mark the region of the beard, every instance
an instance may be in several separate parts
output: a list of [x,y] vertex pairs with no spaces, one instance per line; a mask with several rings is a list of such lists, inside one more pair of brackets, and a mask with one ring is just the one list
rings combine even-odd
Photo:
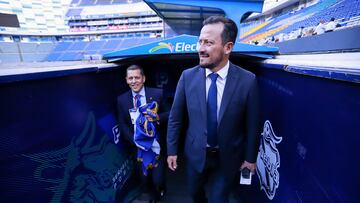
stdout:
[[216,66],[216,64],[215,63],[212,63],[208,64],[202,64],[204,65],[200,64],[201,67],[206,69],[213,70]]
[[[208,70],[213,70],[215,68],[220,64],[223,59],[223,57],[219,57],[221,58],[216,58],[216,59],[208,63],[201,63],[201,61],[199,61],[199,65],[203,68],[210,69]],[[204,55],[206,54],[202,54],[200,55]],[[206,56],[209,57],[209,55]]]
[[[202,68],[206,68],[210,70],[212,70],[218,66],[222,62],[224,58],[223,53],[216,54],[211,57],[208,53],[204,51],[205,52],[199,52],[199,63]],[[201,57],[205,57],[204,60],[208,62],[202,63],[201,62]]]

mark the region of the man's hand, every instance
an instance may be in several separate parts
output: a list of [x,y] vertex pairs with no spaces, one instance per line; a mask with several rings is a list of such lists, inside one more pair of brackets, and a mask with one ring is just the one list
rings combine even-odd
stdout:
[[168,166],[172,171],[175,171],[177,167],[177,155],[171,155],[173,156],[168,156],[167,160]]
[[147,120],[151,122],[159,121],[160,120],[159,115],[156,115],[156,118],[154,119],[148,115],[148,114],[146,111],[142,113],[144,115],[146,119]]
[[251,163],[246,161],[245,160],[242,164],[240,169],[242,170],[244,168],[248,168],[254,175],[256,168],[256,163]]

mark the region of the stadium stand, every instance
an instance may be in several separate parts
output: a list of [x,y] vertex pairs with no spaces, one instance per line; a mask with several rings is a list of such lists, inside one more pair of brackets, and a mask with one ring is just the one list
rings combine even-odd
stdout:
[[85,49],[88,45],[88,43],[83,41],[75,41],[77,42],[73,42],[71,46],[66,50],[69,51],[81,51],[85,50]]
[[[124,49],[139,44],[148,43],[159,38],[164,36],[164,23],[149,7],[140,0],[72,0],[66,15],[70,29],[69,31],[75,33],[75,36],[65,36],[58,42],[53,50],[45,60],[51,61],[88,60],[99,58],[103,54],[111,51]],[[130,4],[135,5],[131,8],[124,6]]]
[[94,42],[89,42],[89,43],[85,50],[89,51],[92,50],[96,50],[94,51],[101,50],[105,43],[105,41],[92,41]]
[[3,53],[15,53],[19,52],[19,50],[17,44],[12,42],[0,42],[0,52]]
[[[92,7],[96,5],[100,8],[104,5],[111,5],[137,3],[141,1],[115,0],[94,0],[90,1],[80,0],[72,0],[66,15],[69,21],[70,29],[77,30],[74,35],[69,34],[55,37],[39,37],[33,36],[12,38],[7,36],[0,35],[0,50],[1,54],[0,61],[5,62],[59,61],[86,60],[98,59],[105,53],[155,41],[164,36],[164,27],[166,27],[160,18],[154,13],[132,13],[127,16],[116,16],[112,14],[101,13],[97,16],[85,16],[81,14],[88,7]],[[335,18],[337,26],[335,30],[350,28],[360,25],[360,0],[321,0],[310,3],[306,6],[300,4],[291,5],[282,12],[277,12],[273,13],[269,16],[262,16],[247,20],[241,24],[241,41],[247,43],[269,44],[286,40],[294,39],[301,35],[301,37],[308,36],[321,19],[328,23],[331,18]],[[98,25],[96,22],[104,21],[105,25]],[[299,27],[304,27],[300,34]]]
[[[102,54],[116,50],[124,49],[137,44],[147,43],[164,36],[164,22],[147,5],[140,0],[71,0],[69,7],[66,12],[64,20],[68,22],[68,33],[58,33],[53,36],[38,34],[17,33],[4,35],[0,34],[0,48],[1,54],[0,58],[1,62],[22,62],[45,61],[61,61],[84,60],[101,59]],[[135,6],[129,7],[132,3]]]
[[116,50],[118,46],[119,48],[120,46],[123,41],[124,40],[119,39],[116,39],[112,40],[106,41],[104,46],[103,47],[104,50]]
[[84,60],[89,60],[97,58],[101,58],[102,54],[116,50],[120,50],[128,48],[137,45],[149,43],[158,40],[157,38],[138,38],[134,38],[112,39],[86,42],[82,41],[66,42],[59,42],[54,49],[48,56],[46,60],[49,61],[63,61]]
[[46,60],[49,53],[54,49],[55,45],[54,43],[50,42],[35,42],[37,43],[31,42],[0,42],[0,62],[16,63],[17,62],[33,62],[42,61]]
[[113,51],[125,49],[135,45],[143,44],[151,42],[155,40],[159,40],[159,38],[154,37],[155,35],[139,33],[126,33],[128,34],[115,35],[108,34],[101,37],[95,35],[91,36],[65,36],[59,37],[61,41],[53,41],[48,39],[44,40],[40,40],[40,37],[36,38],[35,36],[27,37],[25,41],[21,39],[25,38],[21,36],[19,41],[0,41],[0,62],[7,62],[11,63],[16,62],[55,61],[63,61],[81,60],[100,59],[102,54]]
[[[360,1],[356,0],[322,0],[317,3],[311,5],[307,7],[303,7],[303,5],[295,5],[292,12],[287,11],[276,16],[270,18],[266,16],[256,21],[249,21],[242,24],[241,31],[242,29],[241,41],[247,43],[252,43],[259,42],[260,44],[273,43],[277,40],[284,38],[283,40],[295,39],[299,37],[304,37],[306,32],[310,33],[311,30],[315,29],[316,25],[322,20],[326,22],[329,22],[331,18],[336,18],[335,22],[338,26],[335,30],[347,28],[360,25]],[[298,33],[301,27],[303,27],[302,33]]]

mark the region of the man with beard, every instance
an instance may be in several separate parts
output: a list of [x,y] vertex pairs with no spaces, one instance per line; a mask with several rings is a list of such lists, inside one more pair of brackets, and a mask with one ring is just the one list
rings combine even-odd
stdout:
[[[253,173],[255,172],[259,138],[259,117],[257,81],[255,75],[231,63],[229,57],[236,41],[237,31],[236,24],[230,19],[219,16],[212,16],[204,21],[199,38],[199,54],[200,64],[183,72],[178,82],[173,105],[170,114],[168,123],[167,142],[168,156],[167,160],[169,169],[176,171],[179,140],[181,129],[187,126],[184,151],[187,164],[187,172],[188,188],[192,198],[195,203],[209,202],[214,203],[223,203],[228,202],[229,193],[237,173],[240,169],[247,168]],[[207,196],[205,190],[205,184],[208,184]]]

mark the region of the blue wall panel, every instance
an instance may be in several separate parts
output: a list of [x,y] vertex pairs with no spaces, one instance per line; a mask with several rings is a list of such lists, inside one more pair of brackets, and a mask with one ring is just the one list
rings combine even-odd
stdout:
[[[247,202],[360,202],[360,197],[357,187],[357,182],[360,178],[360,169],[358,153],[358,144],[360,140],[358,133],[360,129],[360,83],[355,83],[298,74],[285,71],[280,65],[278,69],[271,67],[257,67],[252,66],[251,70],[257,73],[261,94],[262,122],[269,121],[275,135],[282,138],[281,142],[275,145],[280,155],[279,168],[277,168],[279,175],[279,186],[275,191],[272,201],[265,195],[257,175],[253,176],[255,179],[252,186],[239,186],[238,191],[239,196]],[[274,187],[272,173],[275,169],[268,167],[268,188]],[[272,167],[277,162],[271,161]]]
[[0,146],[0,168],[1,202],[112,202],[126,198],[131,198],[132,193],[128,193],[130,189],[134,192],[134,188],[128,185],[134,165],[121,141],[117,142],[116,113],[116,96],[126,90],[125,85],[122,81],[123,72],[115,70],[109,71],[91,72],[50,78],[34,79],[14,82],[7,82],[0,84],[0,91],[2,96],[0,102],[0,133],[1,137]]

